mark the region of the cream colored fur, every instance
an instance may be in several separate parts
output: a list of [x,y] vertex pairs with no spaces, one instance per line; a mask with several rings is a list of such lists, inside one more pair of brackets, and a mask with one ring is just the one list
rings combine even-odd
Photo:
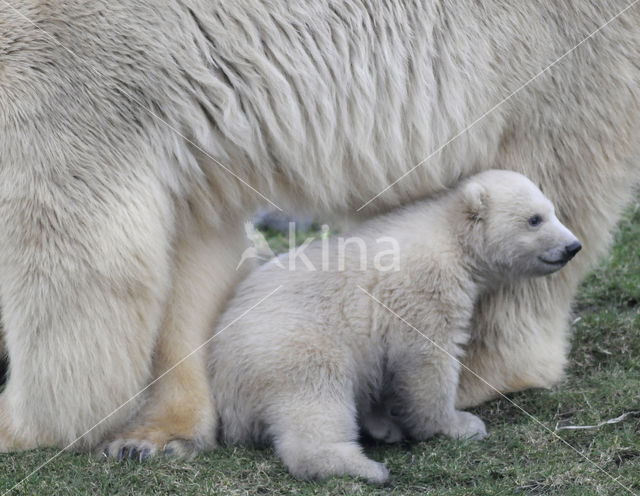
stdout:
[[[473,310],[479,296],[510,282],[554,272],[566,263],[565,248],[578,240],[556,218],[552,205],[526,177],[507,171],[487,171],[472,177],[450,193],[370,221],[345,238],[362,240],[362,248],[353,243],[342,253],[340,240],[325,245],[319,240],[309,246],[307,256],[313,270],[299,264],[292,270],[289,253],[278,258],[282,264],[268,263],[244,280],[222,317],[211,347],[213,392],[221,420],[222,436],[227,442],[272,441],[287,467],[296,477],[313,478],[350,474],[380,483],[388,477],[384,466],[366,458],[357,443],[358,423],[374,437],[391,442],[401,439],[403,433],[421,440],[439,432],[455,437],[484,438],[487,429],[477,416],[454,409],[463,346],[475,332],[470,326]],[[388,237],[398,241],[398,270],[384,270],[391,265],[374,263],[381,250],[379,240]],[[278,292],[266,303],[248,311],[274,289]],[[528,219],[541,218],[540,224],[530,226]]]
[[[283,1],[126,0],[54,1],[10,0],[0,4],[0,294],[11,370],[8,384],[0,399],[0,449],[5,451],[51,444],[65,446],[92,428],[74,447],[90,448],[112,440],[108,453],[121,455],[123,446],[159,451],[178,438],[200,445],[212,406],[201,396],[184,392],[205,390],[203,357],[194,357],[171,387],[159,383],[99,423],[155,377],[207,332],[235,279],[235,240],[242,236],[242,222],[264,199],[224,169],[220,163],[280,206],[318,214],[352,212],[625,7],[625,0],[565,2],[473,1]],[[580,260],[554,280],[519,282],[483,297],[473,321],[478,333],[469,350],[467,363],[504,391],[554,384],[561,379],[567,351],[567,313],[576,285],[609,244],[610,233],[638,175],[640,69],[639,12],[635,6],[364,209],[364,216],[440,191],[472,173],[495,166],[526,172],[557,205],[559,216],[588,246]],[[494,392],[463,373],[458,404],[469,405],[489,399]],[[192,256],[216,282],[194,281]],[[179,433],[171,429],[176,409],[182,412]],[[204,306],[198,309],[192,294],[203,295]]]

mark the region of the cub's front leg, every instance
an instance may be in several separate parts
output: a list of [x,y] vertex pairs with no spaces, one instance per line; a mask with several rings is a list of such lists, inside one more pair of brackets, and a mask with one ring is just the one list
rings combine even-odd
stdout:
[[455,409],[455,401],[460,365],[457,357],[460,353],[460,346],[449,336],[442,342],[432,341],[416,332],[415,336],[404,336],[400,339],[402,346],[395,350],[390,364],[393,372],[393,387],[400,399],[399,415],[410,437],[421,440],[428,438],[436,434],[441,433],[453,438],[482,439],[488,435],[483,421],[475,415]]

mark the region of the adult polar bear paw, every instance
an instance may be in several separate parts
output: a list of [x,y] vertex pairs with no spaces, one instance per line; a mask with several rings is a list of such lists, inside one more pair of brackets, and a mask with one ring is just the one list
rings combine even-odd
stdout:
[[197,443],[192,440],[175,439],[163,444],[162,440],[154,442],[143,439],[130,438],[128,439],[118,439],[110,442],[101,450],[104,456],[112,457],[120,461],[130,459],[141,462],[149,458],[159,454],[181,458],[189,459],[196,455],[200,450]]
[[161,454],[181,458],[190,458],[200,451],[213,448],[215,444],[215,416],[212,411],[212,407],[194,411],[187,409],[180,411],[173,411],[159,408],[156,404],[151,410],[156,415],[151,418],[143,418],[133,422],[131,426],[112,437],[110,441],[104,444],[101,451],[106,456],[115,458],[119,461],[126,459],[135,459],[141,461],[153,456]]

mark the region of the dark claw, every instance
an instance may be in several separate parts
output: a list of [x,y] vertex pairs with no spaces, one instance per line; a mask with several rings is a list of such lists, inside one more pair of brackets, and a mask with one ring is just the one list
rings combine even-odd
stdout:
[[165,456],[166,455],[170,456],[175,454],[175,449],[171,447],[164,449]]
[[129,448],[128,458],[131,459],[136,459],[138,456],[138,450],[134,447],[130,447],[132,448]]
[[119,462],[123,460],[124,456],[124,454],[125,446],[121,446],[118,452],[117,459]]
[[139,457],[139,461],[142,462],[150,456],[151,450],[147,448],[144,448],[140,453]]

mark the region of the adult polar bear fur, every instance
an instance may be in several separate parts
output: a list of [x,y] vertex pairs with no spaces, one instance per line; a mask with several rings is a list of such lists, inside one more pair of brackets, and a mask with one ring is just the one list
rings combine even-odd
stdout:
[[[502,391],[555,384],[561,378],[567,355],[569,306],[577,284],[605,249],[639,172],[640,11],[623,0],[546,2],[446,0],[404,1],[200,0],[45,1],[12,0],[0,3],[0,293],[11,374],[0,400],[0,449],[5,451],[51,445],[91,448],[110,438],[107,454],[175,452],[212,445],[213,408],[202,349],[150,384],[209,338],[213,323],[238,276],[234,268],[243,245],[243,219],[267,198],[279,206],[319,214],[352,213],[394,181],[405,176],[359,212],[366,216],[443,190],[472,173],[493,167],[518,170],[531,177],[557,206],[559,218],[588,245],[585,256],[555,279],[514,283],[482,298],[474,317],[475,335],[466,358],[468,366]],[[480,403],[495,393],[471,374],[462,373],[458,402],[462,406]],[[531,78],[584,40],[582,44],[531,82]]]
[[[350,474],[381,483],[389,476],[385,466],[366,458],[358,444],[359,423],[376,438],[397,442],[405,431],[411,438],[424,439],[438,433],[467,438],[486,437],[485,425],[477,416],[454,408],[463,346],[470,339],[473,308],[480,295],[509,281],[550,274],[563,267],[582,247],[576,238],[555,216],[553,205],[528,178],[514,172],[489,170],[473,176],[450,192],[369,221],[345,239],[311,243],[306,251],[306,265],[292,263],[288,254],[259,268],[242,282],[221,318],[211,348],[212,384],[225,441],[235,442],[272,440],[285,465],[296,477],[313,478]],[[397,258],[394,263],[382,259],[380,240],[394,240],[395,249],[386,251],[386,257]],[[259,304],[266,294],[273,293],[270,302]]]

